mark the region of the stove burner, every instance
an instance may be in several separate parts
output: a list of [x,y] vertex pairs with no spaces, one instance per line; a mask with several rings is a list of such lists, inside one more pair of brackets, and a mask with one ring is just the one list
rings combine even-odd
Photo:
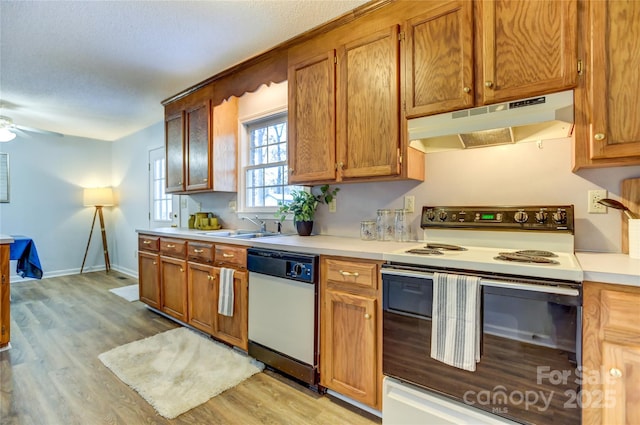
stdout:
[[436,249],[422,248],[418,248],[414,249],[410,249],[404,252],[408,253],[422,255],[443,255],[443,254],[440,250]]
[[516,251],[515,254],[540,257],[557,257],[557,255],[552,252],[548,251],[538,250],[522,250],[520,251]]
[[500,260],[518,262],[526,263],[547,264],[559,264],[559,262],[546,257],[531,255],[525,255],[518,252],[513,253],[507,252],[502,252],[496,257],[493,259]]
[[455,245],[444,244],[440,243],[426,243],[428,244],[424,248],[440,250],[453,251],[463,251],[467,250],[466,248]]

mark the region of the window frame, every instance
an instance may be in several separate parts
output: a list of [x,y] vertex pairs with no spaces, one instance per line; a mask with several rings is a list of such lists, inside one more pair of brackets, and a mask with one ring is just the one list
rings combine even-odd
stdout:
[[[273,218],[278,210],[278,206],[248,207],[246,197],[247,191],[246,172],[248,168],[259,168],[254,166],[249,165],[250,149],[250,127],[261,122],[268,122],[283,117],[287,123],[287,132],[288,130],[288,110],[287,106],[267,110],[251,116],[244,117],[239,120],[240,150],[238,169],[238,192],[236,212],[242,214],[249,214],[256,215],[261,218]],[[288,169],[288,157],[284,164],[287,171]]]

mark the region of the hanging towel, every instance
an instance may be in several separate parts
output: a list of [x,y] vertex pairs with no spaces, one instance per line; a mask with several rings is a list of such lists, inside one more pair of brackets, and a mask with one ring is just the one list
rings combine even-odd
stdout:
[[441,273],[434,273],[433,282],[433,301],[431,347],[431,357],[446,364],[472,372],[476,370],[476,363],[480,361],[480,334],[482,327],[480,321],[480,277],[475,277]]
[[233,277],[234,273],[234,269],[226,268],[221,268],[220,275],[220,281],[218,299],[218,313],[227,316],[233,316],[234,302],[234,281]]

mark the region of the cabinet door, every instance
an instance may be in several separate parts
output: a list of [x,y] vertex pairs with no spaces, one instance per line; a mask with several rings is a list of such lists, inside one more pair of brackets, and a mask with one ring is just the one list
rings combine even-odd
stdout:
[[592,88],[590,99],[592,111],[592,121],[588,135],[590,143],[591,159],[616,158],[635,158],[634,163],[640,164],[640,117],[636,111],[640,94],[640,80],[637,73],[640,68],[640,1],[591,1],[590,5],[592,22],[591,47],[591,62],[593,69],[589,72]]
[[405,56],[406,77],[405,86],[406,114],[408,118],[471,107],[474,103],[473,42],[473,5],[470,1],[461,0],[450,2],[443,6],[437,7],[424,14],[411,19],[406,23],[405,30],[406,35]]
[[162,256],[160,258],[161,274],[160,272],[162,298],[161,296],[161,310],[166,313],[185,323],[188,323],[187,308],[187,278],[186,261],[179,259]]
[[323,294],[323,306],[321,320],[321,360],[320,369],[322,385],[370,406],[375,406],[377,401],[377,360],[378,356],[376,340],[376,314],[377,304],[376,299],[328,289]]
[[10,272],[9,265],[10,251],[9,244],[0,244],[0,348],[6,346],[10,341]]
[[214,275],[215,288],[214,309],[215,315],[213,336],[221,340],[238,347],[244,350],[248,350],[248,272],[236,270],[233,277],[234,303],[233,316],[227,316],[218,314],[218,300],[220,285],[220,268],[214,268]]
[[154,308],[161,309],[160,269],[159,256],[157,253],[152,253],[141,251],[138,252],[139,273],[139,296],[141,301]]
[[338,130],[338,179],[397,175],[400,171],[399,156],[400,147],[399,112],[399,54],[398,25],[341,46],[338,53],[338,65],[339,69],[337,98],[338,104],[337,116]]
[[214,267],[202,264],[188,262],[188,295],[189,323],[196,328],[210,334],[214,334],[214,316],[217,306],[215,302],[216,298],[214,288]]
[[335,98],[335,51],[329,52],[289,66],[288,71],[289,108],[288,113],[288,162],[290,169],[289,183],[295,184],[321,180],[332,180],[336,179]]
[[640,390],[638,386],[640,382],[640,344],[628,345],[609,343],[605,341],[603,345],[602,359],[603,369],[603,401],[602,424],[640,424]]
[[180,111],[165,117],[165,130],[166,178],[166,192],[168,193],[184,191],[184,168],[185,170],[183,143],[184,126],[183,123],[183,112]]
[[481,102],[485,104],[548,93],[575,87],[577,80],[577,0],[541,0],[531,1],[486,0],[476,3],[481,8],[479,41],[480,53],[478,60],[482,60],[481,75],[478,84],[478,88],[481,94]]
[[237,162],[238,140],[238,98],[234,97],[213,108],[213,144],[212,173],[213,177],[212,188],[214,191],[237,192]]
[[206,190],[211,188],[211,178],[210,133],[210,120],[211,112],[209,99],[206,99],[185,110],[185,129],[186,169],[186,190]]

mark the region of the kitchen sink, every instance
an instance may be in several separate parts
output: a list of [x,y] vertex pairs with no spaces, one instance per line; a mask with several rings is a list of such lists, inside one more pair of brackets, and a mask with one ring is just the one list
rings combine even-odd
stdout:
[[252,230],[217,230],[219,231],[202,232],[201,234],[203,235],[221,237],[226,237],[236,239],[249,239],[263,237],[276,236],[281,235],[281,233],[273,232],[264,232]]

